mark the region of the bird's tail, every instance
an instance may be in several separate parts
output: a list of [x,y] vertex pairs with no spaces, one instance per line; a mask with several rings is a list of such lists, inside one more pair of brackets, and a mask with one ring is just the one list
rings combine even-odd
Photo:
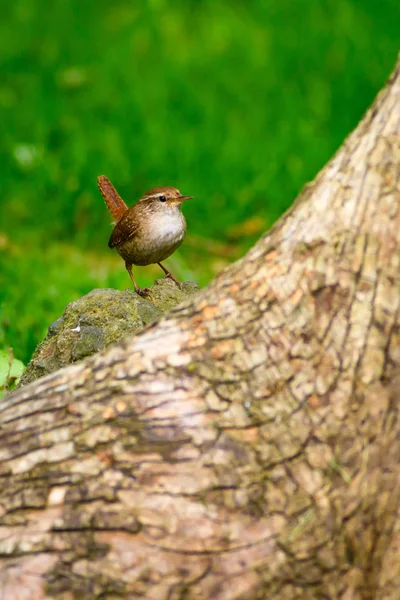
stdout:
[[97,178],[98,187],[107,207],[111,214],[113,218],[114,222],[118,222],[128,209],[127,205],[125,203],[120,196],[112,184],[106,176],[102,175]]

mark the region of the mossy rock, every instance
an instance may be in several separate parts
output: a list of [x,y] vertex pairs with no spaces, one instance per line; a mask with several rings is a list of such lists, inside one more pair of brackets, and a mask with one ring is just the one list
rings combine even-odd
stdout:
[[110,289],[96,289],[67,306],[62,316],[50,325],[46,337],[38,346],[20,381],[19,386],[29,383],[36,379],[93,354],[126,336],[137,333],[186,299],[194,294],[200,288],[196,282],[185,282],[180,289],[169,279],[157,280],[150,290],[149,296],[143,298],[132,290],[121,291]]

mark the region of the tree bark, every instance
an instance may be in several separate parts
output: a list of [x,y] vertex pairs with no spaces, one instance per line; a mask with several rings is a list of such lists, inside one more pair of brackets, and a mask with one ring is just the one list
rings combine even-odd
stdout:
[[1,404],[0,595],[2,600],[29,598],[84,599],[146,598],[150,600],[315,599],[398,599],[400,582],[400,465],[399,382],[400,344],[400,63],[355,131],[279,222],[244,258],[222,273],[212,284],[142,334],[77,365],[55,373],[7,397]]

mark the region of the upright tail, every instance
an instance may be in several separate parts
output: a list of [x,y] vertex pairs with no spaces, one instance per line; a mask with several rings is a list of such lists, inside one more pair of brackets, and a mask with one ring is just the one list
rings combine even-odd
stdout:
[[114,187],[107,177],[102,175],[97,178],[98,187],[107,207],[112,215],[114,222],[118,222],[126,212],[129,209],[125,203],[119,195]]

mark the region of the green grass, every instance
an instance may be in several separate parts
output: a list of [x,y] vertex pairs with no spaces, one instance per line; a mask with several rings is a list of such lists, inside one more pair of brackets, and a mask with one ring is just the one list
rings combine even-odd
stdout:
[[[400,9],[397,0],[323,0],[288,0],[278,3],[266,0],[146,0],[138,1],[19,0],[4,7],[0,28],[0,56],[2,72],[0,83],[0,347],[13,346],[15,356],[26,362],[51,321],[58,317],[67,303],[98,286],[128,287],[129,281],[121,261],[107,249],[110,222],[95,183],[98,174],[107,174],[129,205],[147,189],[159,184],[174,185],[196,198],[184,207],[190,233],[187,242],[169,263],[178,276],[196,278],[203,286],[220,268],[241,254],[290,204],[305,182],[315,175],[355,125],[387,78],[397,58]],[[151,269],[136,270],[140,284],[149,284],[159,271]]]

